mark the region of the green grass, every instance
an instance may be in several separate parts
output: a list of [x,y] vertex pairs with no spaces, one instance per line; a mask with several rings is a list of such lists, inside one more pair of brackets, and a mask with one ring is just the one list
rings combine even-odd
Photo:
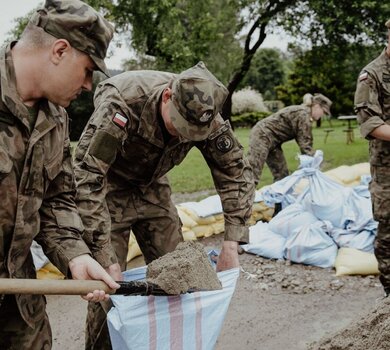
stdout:
[[[343,165],[351,165],[363,162],[368,162],[368,144],[366,140],[361,137],[355,121],[354,124],[354,143],[346,145],[346,136],[343,131],[347,127],[346,122],[342,122],[337,120],[332,120],[332,126],[330,126],[328,121],[323,121],[321,128],[313,127],[314,148],[324,151],[324,160],[320,168],[324,171]],[[171,184],[173,192],[193,192],[214,189],[214,186],[209,168],[198,149],[193,148],[181,164],[172,169],[168,174]],[[295,171],[299,164],[297,156],[299,152],[299,148],[294,140],[284,144],[282,146],[289,168],[290,172]],[[238,128],[234,132],[247,153],[248,149],[249,137],[250,128]],[[272,183],[272,176],[267,166],[265,165],[259,186],[259,188]],[[324,142],[325,133],[324,129],[333,128],[335,130],[329,134],[326,144]],[[73,146],[77,146],[74,141]]]
[[[354,143],[346,145],[346,134],[342,131],[347,128],[346,122],[342,122],[337,120],[332,120],[332,126],[331,128],[328,121],[323,121],[321,128],[313,127],[314,148],[324,151],[324,160],[320,168],[324,171],[343,165],[351,165],[363,162],[368,162],[368,142],[360,136],[359,128],[354,122]],[[182,163],[171,170],[168,174],[172,187],[173,192],[193,192],[208,189],[213,189],[214,187],[210,171],[200,152],[194,147]],[[295,140],[283,144],[282,146],[289,168],[290,172],[295,171],[299,164],[297,156],[300,152]],[[235,134],[247,153],[249,140],[250,128],[240,128],[235,130]],[[272,176],[267,166],[265,165],[259,186],[259,188],[272,183]],[[325,134],[324,129],[333,128],[335,130],[328,135],[326,145],[324,142]]]

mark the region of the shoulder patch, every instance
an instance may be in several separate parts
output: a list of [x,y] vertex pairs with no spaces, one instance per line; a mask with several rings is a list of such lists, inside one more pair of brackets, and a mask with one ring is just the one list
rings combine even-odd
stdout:
[[368,73],[366,72],[364,72],[360,74],[358,79],[359,81],[360,82],[366,80],[368,77]]
[[218,137],[215,142],[216,142],[216,146],[218,150],[224,153],[225,153],[229,151],[233,148],[234,144],[234,142],[231,136],[229,135],[223,134]]
[[123,128],[127,125],[128,121],[128,118],[116,112],[112,119],[113,122],[120,127]]

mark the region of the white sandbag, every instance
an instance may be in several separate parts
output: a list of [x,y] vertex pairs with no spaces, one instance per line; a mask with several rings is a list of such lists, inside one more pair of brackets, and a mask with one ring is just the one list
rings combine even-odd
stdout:
[[352,248],[360,250],[365,252],[372,253],[374,252],[374,243],[376,235],[376,231],[364,230],[359,232],[351,231],[344,229],[337,228],[333,228],[330,233],[330,235],[335,242],[339,248]]
[[333,226],[340,227],[344,227],[345,221],[347,220],[346,213],[347,208],[346,203],[347,200],[352,191],[352,189],[341,185],[335,182],[323,174],[319,170],[316,173],[309,177],[309,188],[307,194],[304,195],[302,203],[304,207],[320,220],[326,220],[331,222]]
[[371,198],[364,195],[363,191],[357,192],[354,188],[347,200],[346,204],[348,209],[348,214],[344,217],[348,220],[345,223],[345,228],[350,231],[358,233],[363,230],[367,230],[372,231],[377,229],[378,224],[373,218]]
[[270,224],[259,221],[256,225],[249,227],[249,243],[241,246],[246,252],[273,259],[283,259],[284,249],[286,239],[282,236],[270,230],[269,225]]
[[303,226],[311,224],[317,222],[318,220],[311,212],[305,211],[302,205],[298,203],[294,203],[287,207],[281,211],[274,217],[270,220],[269,225],[269,230],[281,235],[286,238],[293,232],[298,229],[302,228]]
[[197,225],[208,225],[214,223],[217,219],[218,216],[221,215],[223,216],[223,214],[210,215],[206,217],[201,217],[193,210],[189,208],[178,205],[177,208],[178,208],[194,221]]
[[284,256],[285,258],[294,262],[317,266],[326,268],[333,266],[337,253],[338,248],[335,243],[327,234],[333,226],[328,222],[317,221],[319,222],[304,226],[300,231],[298,230],[294,232],[287,238],[285,248]]
[[[178,296],[127,296],[115,295],[111,296],[114,306],[109,312],[107,317],[110,336],[113,350],[122,350],[130,349],[139,350],[209,350],[214,348],[223,323],[224,318],[234,291],[239,273],[239,269],[237,268],[217,273],[224,289],[215,291],[188,293]],[[124,272],[124,280],[139,280],[145,278],[146,267],[142,267]]]
[[47,264],[51,262],[49,260],[47,257],[44,253],[41,246],[35,241],[32,241],[32,246],[31,244],[30,250],[32,254],[33,260],[34,265],[36,270],[38,270],[40,269]]
[[189,202],[181,203],[179,206],[191,209],[192,210],[200,217],[207,217],[213,215],[218,214],[223,212],[223,210],[221,202],[219,195],[214,195],[206,198],[198,202]]

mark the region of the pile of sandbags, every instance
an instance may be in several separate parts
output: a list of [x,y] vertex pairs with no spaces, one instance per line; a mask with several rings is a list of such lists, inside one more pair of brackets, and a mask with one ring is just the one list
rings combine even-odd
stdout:
[[[198,202],[192,202],[182,203],[176,206],[180,218],[183,224],[182,228],[183,236],[185,241],[198,239],[204,237],[208,237],[215,234],[219,234],[224,232],[224,220],[222,207],[220,199],[218,195],[214,195],[206,198]],[[328,177],[338,183],[349,187],[358,185],[364,175],[368,176],[370,173],[369,163],[361,163],[356,165],[348,166],[343,165],[323,173]],[[263,200],[263,192],[267,191],[270,186],[266,186],[256,192],[256,196],[252,211],[252,215],[250,219],[251,230],[255,227],[256,223],[271,221],[274,210],[275,209]],[[133,233],[130,234],[129,247],[127,261],[130,261],[136,257],[142,255],[140,248]],[[39,264],[37,268],[40,278],[52,278],[46,276],[53,276],[61,278],[54,267],[48,261],[45,266]],[[310,183],[307,179],[303,178],[295,184],[295,195],[303,192]],[[45,258],[43,253],[35,250],[32,254],[36,256],[36,261],[42,262]]]
[[[300,168],[289,176],[267,187],[262,193],[263,201],[269,205],[281,203],[283,208],[281,212],[268,223],[258,223],[250,228],[249,244],[243,246],[245,251],[270,258],[290,260],[294,262],[323,267],[335,267],[336,256],[345,267],[344,251],[338,252],[342,248],[348,248],[367,253],[375,260],[373,253],[373,244],[376,236],[377,222],[373,219],[370,195],[367,185],[369,181],[368,167],[363,165],[348,167],[342,166],[331,172],[332,178],[338,178],[337,182],[319,170],[323,157],[322,151],[317,151],[314,157],[300,156],[301,164]],[[301,183],[304,178],[308,184],[297,192],[296,186]],[[357,267],[362,274],[371,269]],[[364,177],[359,184],[354,176]],[[343,270],[341,266],[339,273]]]
[[[192,240],[204,237],[208,237],[214,234],[218,234],[224,232],[224,218],[221,204],[219,196],[215,195],[207,198],[199,202],[190,202],[177,205],[178,213],[183,224],[182,228],[184,240]],[[255,202],[252,208],[252,215],[250,219],[250,224],[255,224],[258,220],[268,221],[271,219],[274,209],[269,207],[264,202],[260,201],[259,202]],[[213,206],[209,206],[212,202],[217,203]]]
[[[214,195],[198,202],[189,202],[180,204],[176,206],[178,213],[183,225],[182,228],[183,237],[185,241],[194,240],[205,237],[209,237],[215,234],[219,234],[224,232],[224,218],[222,210],[222,206],[218,195]],[[258,221],[269,221],[272,217],[274,209],[269,207],[262,201],[259,201],[254,203],[252,210],[252,215],[250,219],[250,225],[254,225]],[[142,254],[133,233],[131,233],[129,243],[129,249],[127,259],[128,262],[134,258]]]

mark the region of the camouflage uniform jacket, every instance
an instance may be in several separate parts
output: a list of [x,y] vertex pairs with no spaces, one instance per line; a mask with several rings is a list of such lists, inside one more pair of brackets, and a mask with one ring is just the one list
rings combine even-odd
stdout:
[[[116,260],[109,246],[110,218],[105,200],[105,196],[108,190],[126,189],[143,193],[148,186],[164,180],[163,176],[176,165],[180,164],[192,147],[196,146],[202,153],[211,171],[217,191],[221,197],[225,220],[225,240],[248,241],[247,223],[251,213],[251,208],[254,191],[254,186],[249,164],[243,156],[243,149],[233,134],[229,123],[218,117],[218,128],[204,141],[198,142],[188,141],[178,138],[171,138],[166,143],[159,120],[161,116],[159,111],[162,92],[176,75],[170,73],[151,71],[135,71],[123,73],[101,83],[95,92],[95,110],[80,139],[75,156],[75,170],[78,193],[77,202],[85,228],[85,238],[96,258],[104,267]],[[114,122],[119,114],[124,122],[122,126]],[[159,203],[159,198],[147,198],[153,203]]]
[[371,165],[378,166],[390,166],[390,142],[374,138],[369,135],[373,130],[382,125],[386,124],[390,124],[390,59],[385,50],[380,55],[364,68],[359,76],[355,96],[355,107],[362,136],[369,140],[370,160]]
[[[64,110],[44,100],[40,103],[37,119],[34,130],[30,130],[28,110],[20,99],[16,89],[15,75],[10,46],[0,49],[0,197],[2,202],[0,208],[1,232],[0,245],[0,278],[37,278],[30,250],[33,238],[42,245],[44,252],[55,265],[66,275],[68,274],[68,263],[72,258],[90,252],[81,237],[82,224],[74,202],[75,187],[69,148],[70,144],[68,136],[68,117]],[[29,325],[45,314],[45,301],[41,296],[17,295],[17,303],[22,316]]]
[[310,108],[303,105],[293,105],[282,109],[274,114],[259,121],[255,126],[255,128],[259,128],[262,132],[270,140],[269,148],[273,149],[287,141],[295,139],[299,146],[301,153],[310,155],[314,154],[313,146],[312,127],[312,122],[310,114]]

